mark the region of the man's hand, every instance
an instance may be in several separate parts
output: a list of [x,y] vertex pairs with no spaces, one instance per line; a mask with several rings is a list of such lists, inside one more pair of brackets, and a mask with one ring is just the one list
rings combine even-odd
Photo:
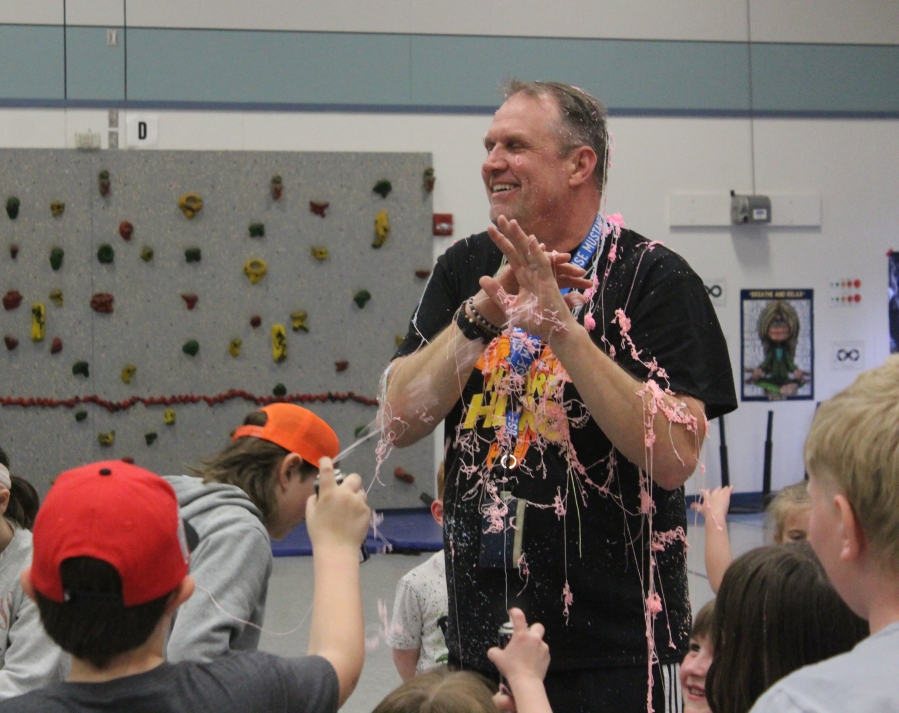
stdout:
[[543,641],[544,629],[543,624],[535,623],[529,627],[523,612],[517,608],[508,610],[513,624],[513,634],[505,648],[493,647],[488,650],[487,656],[496,666],[509,684],[513,696],[506,695],[502,691],[493,698],[498,707],[503,710],[524,712],[550,710],[543,683],[550,661],[549,646]]
[[[592,286],[592,281],[583,278],[585,271],[570,262],[570,255],[566,253],[547,253],[534,236],[527,236],[515,220],[510,221],[500,215],[496,225],[488,228],[489,235],[505,256],[508,265],[495,277],[484,276],[480,280],[481,287],[511,323],[547,342],[554,331],[570,328],[574,323],[570,310],[584,299],[579,293],[561,294],[560,288],[586,289]],[[517,284],[517,292],[510,292],[509,285]]]
[[346,477],[342,484],[337,485],[335,471],[331,459],[324,457],[319,462],[319,494],[311,496],[307,503],[307,527],[313,546],[335,546],[348,545],[356,549],[360,547],[368,532],[371,512],[366,503],[367,497],[361,486],[361,477],[355,473]]

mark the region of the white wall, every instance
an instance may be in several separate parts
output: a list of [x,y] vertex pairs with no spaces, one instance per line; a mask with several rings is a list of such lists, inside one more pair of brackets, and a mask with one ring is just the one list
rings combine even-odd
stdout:
[[[833,341],[864,340],[868,367],[882,362],[888,355],[885,252],[899,244],[894,226],[899,225],[899,121],[758,120],[754,122],[756,182],[759,193],[812,193],[822,195],[823,219],[821,229],[670,229],[668,223],[668,197],[671,192],[750,190],[752,181],[751,123],[744,119],[614,118],[610,123],[615,142],[606,210],[622,213],[629,227],[682,253],[703,278],[727,278],[727,306],[717,309],[739,378],[739,289],[780,286],[815,289],[815,400],[826,399],[854,379],[855,373],[831,369],[830,350]],[[484,230],[488,206],[479,180],[483,134],[490,123],[490,116],[159,112],[160,149],[382,151],[427,151],[433,154],[437,177],[433,210],[454,213],[457,237]],[[801,445],[814,411],[813,401],[776,404],[745,403],[727,420],[731,478],[738,491],[760,490],[767,409],[775,410],[774,481],[775,489],[802,477]],[[107,115],[104,111],[0,110],[0,147],[73,147],[75,131],[106,131]],[[843,277],[861,277],[863,300],[859,307],[844,309],[828,307],[828,282]],[[706,448],[707,475],[695,478],[691,487],[718,482],[718,432],[715,426]],[[446,242],[435,241],[435,253],[445,248]]]

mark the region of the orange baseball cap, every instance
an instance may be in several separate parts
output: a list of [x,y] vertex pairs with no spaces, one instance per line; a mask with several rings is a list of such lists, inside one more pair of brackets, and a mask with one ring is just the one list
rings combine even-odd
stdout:
[[265,426],[243,425],[235,430],[232,440],[244,437],[256,437],[276,444],[290,452],[297,453],[307,462],[317,467],[320,459],[324,457],[334,458],[339,452],[339,439],[331,427],[322,419],[308,410],[294,404],[284,403],[275,403],[259,409],[267,414],[267,420]]

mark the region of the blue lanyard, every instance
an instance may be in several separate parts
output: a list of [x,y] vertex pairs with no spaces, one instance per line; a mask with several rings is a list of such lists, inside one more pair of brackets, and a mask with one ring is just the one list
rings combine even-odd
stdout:
[[[593,257],[597,250],[601,253],[604,245],[605,237],[608,231],[603,229],[606,228],[604,218],[600,212],[596,218],[588,234],[577,250],[571,262],[581,268],[586,269],[588,263]],[[560,290],[563,295],[568,293],[571,288],[564,288]]]

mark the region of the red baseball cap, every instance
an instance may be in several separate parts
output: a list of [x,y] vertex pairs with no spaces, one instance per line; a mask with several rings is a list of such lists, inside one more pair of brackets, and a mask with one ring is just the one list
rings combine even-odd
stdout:
[[299,454],[303,460],[317,467],[321,457],[335,458],[339,451],[339,440],[332,428],[322,419],[308,410],[294,404],[284,403],[275,403],[259,409],[267,414],[267,420],[264,426],[243,425],[235,430],[231,440],[249,436],[266,440],[276,444],[290,452]]
[[172,591],[188,573],[189,553],[174,491],[163,478],[142,468],[117,460],[90,464],[61,473],[44,500],[34,524],[31,581],[36,590],[49,599],[58,602],[67,601],[59,569],[63,561],[75,557],[92,557],[106,562],[115,568],[122,580],[123,604],[127,607],[147,603]]

